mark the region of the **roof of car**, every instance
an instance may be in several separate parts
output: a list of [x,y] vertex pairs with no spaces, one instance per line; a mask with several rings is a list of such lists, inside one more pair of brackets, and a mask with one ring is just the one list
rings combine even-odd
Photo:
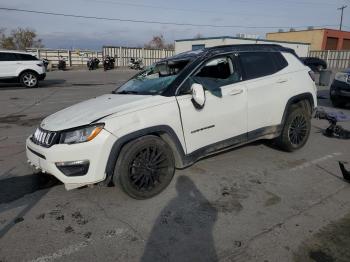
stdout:
[[206,48],[203,50],[210,52],[216,52],[214,51],[223,52],[228,52],[235,51],[239,52],[254,51],[261,51],[274,52],[279,51],[283,52],[284,51],[288,51],[288,52],[292,49],[281,46],[281,45],[276,44],[238,44],[236,45],[225,45],[212,47]]
[[160,62],[174,61],[189,60],[199,57],[202,57],[208,55],[213,55],[222,53],[233,52],[249,52],[247,51],[256,52],[260,51],[267,52],[287,52],[295,54],[295,51],[292,49],[284,47],[280,45],[274,44],[238,44],[236,45],[225,45],[206,48],[190,51],[184,52],[161,60]]

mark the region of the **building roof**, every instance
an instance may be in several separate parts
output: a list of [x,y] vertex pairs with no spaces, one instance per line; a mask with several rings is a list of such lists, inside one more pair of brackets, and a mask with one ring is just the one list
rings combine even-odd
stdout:
[[275,34],[292,33],[302,32],[313,31],[333,31],[346,33],[350,33],[350,31],[339,30],[337,29],[321,28],[315,28],[317,29],[312,29],[308,30],[310,29],[299,30],[291,31],[275,32],[270,32],[266,34]]
[[261,39],[249,38],[243,38],[228,36],[219,36],[217,37],[210,37],[198,38],[180,39],[174,41],[176,42],[195,41],[211,40],[220,39],[229,39],[244,40],[260,42],[266,42],[279,44],[278,43],[294,44],[309,45],[311,45],[307,43],[297,42],[280,41],[274,40]]

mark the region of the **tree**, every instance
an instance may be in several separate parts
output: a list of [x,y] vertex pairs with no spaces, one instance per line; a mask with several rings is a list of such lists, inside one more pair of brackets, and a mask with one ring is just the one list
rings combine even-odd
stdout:
[[156,49],[174,49],[174,45],[172,44],[168,44],[166,43],[163,35],[161,34],[159,35],[153,36],[152,40],[148,43],[144,45],[145,48]]
[[13,30],[12,30],[9,35],[6,35],[6,30],[4,29],[0,29],[0,47],[6,49],[13,49],[24,50],[27,48],[41,48],[43,47],[42,40],[38,38],[36,33],[35,30],[28,28],[18,28]]

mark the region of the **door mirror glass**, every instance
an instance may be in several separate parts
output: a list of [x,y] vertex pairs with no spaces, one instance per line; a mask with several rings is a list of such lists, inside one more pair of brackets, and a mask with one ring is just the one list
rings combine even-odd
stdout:
[[204,107],[206,99],[205,95],[205,91],[202,85],[201,84],[193,83],[191,87],[192,93],[192,102],[196,108],[200,109]]

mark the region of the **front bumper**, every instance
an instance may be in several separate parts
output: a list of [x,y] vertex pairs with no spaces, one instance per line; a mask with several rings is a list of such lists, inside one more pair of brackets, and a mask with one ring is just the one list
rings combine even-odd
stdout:
[[331,86],[330,91],[330,95],[334,97],[346,97],[350,99],[350,84],[343,82],[335,80],[334,80]]
[[[106,177],[106,172],[105,172],[108,159],[110,153],[113,145],[117,138],[106,130],[102,130],[100,134],[93,140],[88,142],[68,145],[69,144],[57,144],[47,148],[43,147],[32,142],[29,137],[26,141],[26,153],[29,163],[37,169],[38,169],[53,175],[59,180],[64,183],[67,190],[72,189],[86,185],[97,183],[103,181]],[[71,162],[74,161],[89,161],[89,165],[88,170],[85,175],[77,176],[66,176],[56,165],[56,163],[67,162]]]

